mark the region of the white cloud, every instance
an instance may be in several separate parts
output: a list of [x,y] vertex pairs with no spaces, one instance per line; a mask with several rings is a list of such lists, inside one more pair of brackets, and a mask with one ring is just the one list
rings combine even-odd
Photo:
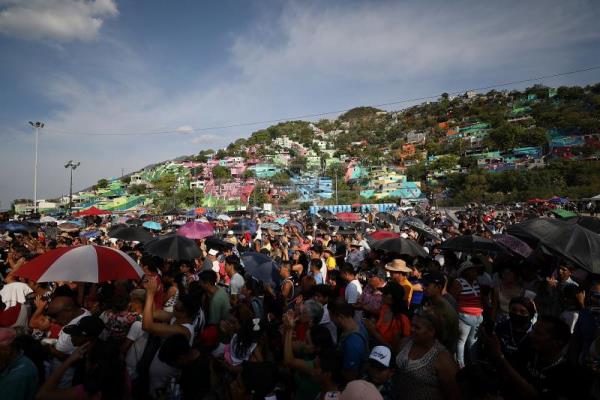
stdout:
[[190,144],[199,145],[209,145],[220,142],[220,137],[214,134],[204,134],[193,138],[189,141]]
[[115,17],[118,13],[117,4],[112,0],[0,0],[0,32],[11,36],[28,39],[49,39],[61,41],[71,41],[75,40],[88,41],[95,38],[105,19]]
[[183,133],[191,133],[194,131],[193,127],[192,127],[188,125],[184,125],[179,127],[176,129],[176,132]]
[[[590,44],[599,38],[599,8],[588,1],[531,0],[493,3],[472,1],[379,3],[369,2],[363,6],[328,8],[318,1],[318,8],[297,4],[287,7],[278,19],[255,24],[256,30],[239,33],[232,43],[227,70],[237,73],[198,82],[191,76],[181,77],[185,88],[172,92],[173,77],[166,77],[125,43],[113,42],[110,54],[97,53],[95,61],[107,75],[92,75],[79,78],[58,73],[55,77],[36,83],[41,95],[60,106],[46,122],[43,154],[52,154],[52,160],[45,161],[43,187],[47,193],[65,186],[54,181],[63,174],[62,163],[75,155],[84,162],[76,178],[86,186],[105,176],[119,175],[122,167],[130,171],[150,163],[186,154],[193,154],[204,148],[219,148],[262,127],[258,125],[199,133],[196,129],[272,119],[441,92],[567,70],[590,60],[594,53]],[[119,133],[145,132],[149,135],[131,136],[81,137],[56,135],[57,131],[78,133],[95,132]],[[27,193],[31,173],[25,167],[21,172]],[[174,129],[180,134],[155,135],[151,132]],[[587,61],[575,56],[582,50],[591,57]],[[172,60],[175,69],[178,61]]]

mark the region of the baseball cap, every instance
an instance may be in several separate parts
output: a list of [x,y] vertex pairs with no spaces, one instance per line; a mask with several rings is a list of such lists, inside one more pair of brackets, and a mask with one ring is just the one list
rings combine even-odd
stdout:
[[444,274],[440,272],[430,272],[423,275],[423,282],[426,284],[432,283],[442,285],[444,285],[446,281]]
[[208,254],[214,256],[218,255],[219,251],[218,253],[218,250],[214,249],[210,249],[208,252]]
[[93,316],[87,316],[80,319],[76,324],[66,326],[62,329],[66,334],[78,336],[93,337],[97,337],[101,334],[105,327],[104,322],[100,318]]
[[372,350],[368,358],[377,362],[387,368],[389,368],[391,359],[391,351],[388,347],[384,346],[375,346]]
[[235,233],[231,230],[230,229],[227,233],[227,236],[233,236],[234,234]]

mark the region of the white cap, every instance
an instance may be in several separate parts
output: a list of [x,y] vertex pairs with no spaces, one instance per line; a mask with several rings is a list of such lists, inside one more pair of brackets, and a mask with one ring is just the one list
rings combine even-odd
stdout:
[[376,361],[389,368],[391,359],[391,351],[388,347],[384,346],[375,346],[370,353],[369,358]]
[[210,249],[208,252],[208,254],[214,256],[218,255],[219,251],[218,253],[218,250],[214,249]]
[[227,233],[228,236],[233,236],[234,234],[235,233],[231,230],[230,229]]
[[312,239],[314,238],[310,235],[307,235],[306,238],[310,241],[314,240]]

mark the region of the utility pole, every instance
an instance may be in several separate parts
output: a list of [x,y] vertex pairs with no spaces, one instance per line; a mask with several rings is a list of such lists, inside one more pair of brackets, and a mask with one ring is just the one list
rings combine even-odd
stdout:
[[335,189],[336,201],[336,205],[339,205],[338,194],[338,170],[336,166],[335,171]]
[[72,202],[73,176],[73,170],[75,170],[80,164],[80,162],[71,160],[70,159],[64,167],[70,169],[70,179],[69,200],[69,215],[71,215],[72,211]]
[[123,178],[124,174],[124,168],[121,168],[121,178]]
[[44,127],[46,125],[41,122],[35,122],[29,121],[29,123],[35,130],[35,150],[34,173],[34,199],[33,212],[37,214],[37,180],[38,158],[38,149],[39,133],[39,129]]

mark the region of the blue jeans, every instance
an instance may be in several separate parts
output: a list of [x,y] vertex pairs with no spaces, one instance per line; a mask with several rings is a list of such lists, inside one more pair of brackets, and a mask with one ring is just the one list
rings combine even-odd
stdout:
[[459,313],[459,335],[457,343],[456,355],[459,366],[462,369],[465,365],[465,354],[470,352],[473,345],[475,344],[477,335],[478,329],[483,320],[483,316],[477,316],[461,313]]

